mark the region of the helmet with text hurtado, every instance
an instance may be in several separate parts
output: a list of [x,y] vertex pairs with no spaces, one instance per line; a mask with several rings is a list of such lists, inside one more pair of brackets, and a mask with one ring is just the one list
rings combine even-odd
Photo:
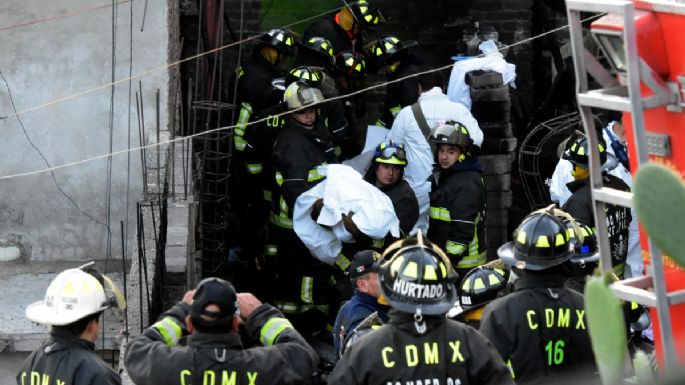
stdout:
[[403,312],[418,315],[436,315],[445,314],[455,303],[457,299],[456,290],[454,283],[458,277],[445,253],[438,247],[427,240],[420,231],[416,236],[395,242],[385,250],[379,270],[379,278],[382,293],[392,307]]
[[562,219],[571,218],[568,214],[552,205],[546,208],[535,211],[524,218],[513,234],[513,241],[505,243],[498,250],[498,256],[507,264],[525,270],[543,270],[562,264],[571,258],[576,245],[577,239],[571,236],[571,232],[564,223]]

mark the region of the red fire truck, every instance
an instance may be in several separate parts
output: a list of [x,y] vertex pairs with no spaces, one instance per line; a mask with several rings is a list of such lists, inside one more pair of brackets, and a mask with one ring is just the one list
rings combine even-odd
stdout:
[[[577,97],[582,120],[592,148],[596,149],[598,138],[591,116],[593,108],[622,111],[627,133],[631,171],[633,175],[644,162],[660,162],[677,171],[685,177],[685,78],[685,33],[682,28],[685,23],[685,0],[647,0],[643,1],[605,0],[566,0],[570,26],[577,86]],[[617,297],[650,306],[655,332],[655,344],[660,367],[670,371],[685,363],[685,272],[652,245],[645,233],[641,231],[641,241],[647,273],[644,277],[628,279],[613,285],[612,289]],[[591,179],[596,223],[606,223],[603,207],[609,203],[632,207],[632,194],[617,191],[603,186],[600,171],[599,156],[596,150],[590,155]],[[597,56],[586,49],[582,26],[591,17],[590,33],[601,49],[603,59],[611,68],[607,69]],[[611,268],[607,229],[597,226],[604,270]],[[591,90],[588,75],[600,86]]]

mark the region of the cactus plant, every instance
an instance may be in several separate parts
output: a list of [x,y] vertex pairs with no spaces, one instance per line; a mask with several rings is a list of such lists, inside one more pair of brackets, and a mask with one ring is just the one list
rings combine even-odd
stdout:
[[685,244],[682,240],[683,230],[685,223],[685,184],[680,176],[673,171],[662,165],[654,163],[649,163],[641,166],[636,175],[633,191],[635,208],[640,222],[656,246],[664,253],[673,259],[681,266],[685,266]]
[[612,293],[608,286],[612,279],[608,272],[603,277],[593,277],[589,279],[585,287],[585,304],[588,326],[593,349],[603,384],[608,385],[614,385],[623,383],[627,344],[625,332],[625,323],[622,309],[618,299]]

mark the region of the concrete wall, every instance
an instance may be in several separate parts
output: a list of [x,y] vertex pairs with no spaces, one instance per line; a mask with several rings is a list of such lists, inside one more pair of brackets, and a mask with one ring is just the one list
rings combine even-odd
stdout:
[[[61,102],[58,100],[111,82],[112,60],[112,6],[93,11],[94,7],[112,5],[109,0],[0,1],[0,69],[9,83],[17,110],[21,111],[52,101],[56,104],[19,115],[29,136],[53,166],[109,153],[110,87],[104,87],[94,92]],[[5,241],[22,243],[23,258],[38,261],[103,259],[107,245],[107,229],[85,216],[59,192],[49,173],[0,180],[0,247]],[[130,61],[134,75],[166,65],[169,56],[168,1],[150,2],[147,6],[142,33],[145,0],[116,5],[116,56],[115,79],[128,78]],[[54,171],[55,178],[63,190],[85,211],[103,224],[107,217],[107,159],[102,159]],[[113,156],[111,206],[112,251],[115,256],[121,256],[120,221],[126,218],[127,178],[130,182],[128,239],[130,255],[135,237],[135,202],[141,199],[142,177],[139,152],[131,153],[130,176],[127,170],[127,154]],[[45,168],[46,164],[28,142],[16,118],[0,119],[0,176],[22,173]],[[146,137],[148,142],[156,140],[155,93],[159,88],[161,97],[160,127],[167,130],[169,74],[165,68],[133,80],[133,95],[131,103],[131,147],[139,145],[135,103],[138,80],[142,81]],[[116,85],[113,118],[113,151],[127,149],[129,116],[129,83],[125,81]],[[0,115],[12,114],[12,109],[5,84],[0,81]],[[133,53],[129,55],[131,3],[133,7]],[[62,15],[67,17],[11,28],[19,24]]]

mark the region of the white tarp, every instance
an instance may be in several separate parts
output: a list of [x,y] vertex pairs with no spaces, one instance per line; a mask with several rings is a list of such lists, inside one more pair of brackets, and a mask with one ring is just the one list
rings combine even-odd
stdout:
[[[326,179],[301,195],[296,201],[293,216],[294,230],[313,255],[322,262],[333,265],[342,248],[342,242],[354,242],[352,236],[344,227],[342,223],[342,214],[353,212],[352,220],[361,232],[374,239],[382,239],[389,233],[395,237],[399,237],[399,221],[396,215],[390,198],[374,186],[364,181],[359,173],[349,166],[333,164],[319,168],[319,172],[326,175]],[[312,220],[311,215],[312,206],[318,198],[323,198],[324,205],[316,223]],[[331,230],[326,229],[318,224],[329,226]]]
[[472,105],[470,97],[469,87],[465,82],[465,77],[466,73],[476,70],[489,70],[501,73],[503,78],[504,84],[510,84],[513,88],[516,75],[516,66],[505,61],[502,54],[498,50],[496,44],[491,40],[486,40],[479,45],[479,49],[486,54],[484,57],[480,57],[472,58],[455,62],[453,66],[449,81],[447,94],[450,100],[464,104],[470,110]]

